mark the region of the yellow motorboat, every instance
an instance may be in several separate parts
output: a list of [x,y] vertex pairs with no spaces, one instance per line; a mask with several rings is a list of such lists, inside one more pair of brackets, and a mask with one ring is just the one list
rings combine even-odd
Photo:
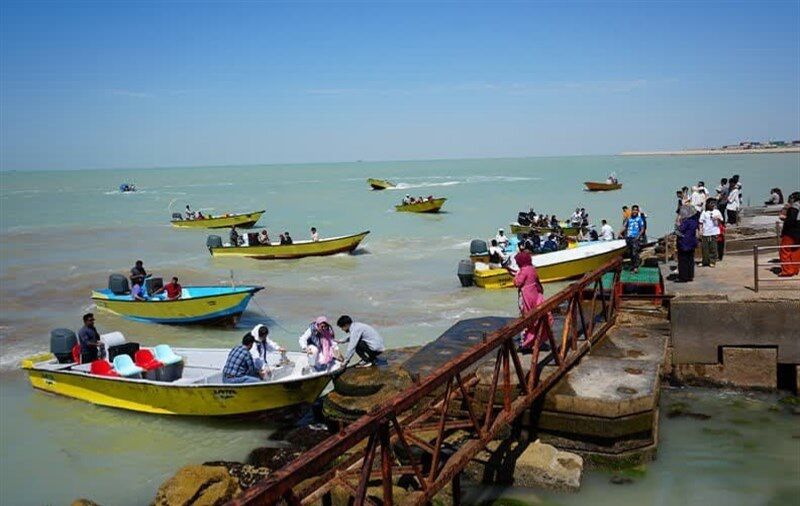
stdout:
[[[510,230],[512,234],[527,234],[533,232],[542,235],[551,233],[555,230],[550,227],[538,227],[527,225],[522,225],[517,222],[510,223]],[[568,237],[574,237],[578,236],[582,229],[564,222],[559,224],[563,234]]]
[[167,352],[168,356],[165,360],[157,353],[164,345],[146,351],[154,359],[147,362],[139,361],[139,352],[130,348],[131,343],[126,343],[127,352],[134,355],[118,354],[111,362],[100,360],[85,364],[74,363],[71,358],[55,358],[52,353],[42,354],[24,359],[21,364],[34,388],[103,406],[161,415],[208,416],[239,415],[266,411],[313,402],[328,384],[331,375],[342,367],[337,361],[330,369],[319,371],[309,367],[306,353],[287,352],[283,355],[269,356],[270,372],[263,381],[243,384],[223,383],[221,374],[230,349],[176,348]]
[[366,180],[373,190],[384,190],[389,188],[393,188],[397,185],[387,180],[385,180],[370,178]]
[[445,198],[435,198],[433,199],[425,200],[408,204],[395,205],[396,211],[401,212],[428,213],[435,213],[439,211],[447,199]]
[[259,244],[255,241],[250,245],[235,246],[223,245],[220,236],[208,236],[207,245],[212,256],[219,257],[246,257],[258,259],[293,259],[314,256],[324,256],[354,251],[370,231],[365,231],[358,234],[321,239],[317,241],[296,241],[289,245],[273,244]]
[[181,228],[197,228],[201,229],[228,228],[235,226],[245,228],[254,226],[265,212],[265,209],[257,212],[234,214],[227,214],[219,216],[200,218],[202,219],[180,219],[180,213],[174,213],[174,219],[170,222],[174,227]]
[[107,310],[133,320],[146,322],[170,324],[236,323],[248,304],[253,295],[265,287],[259,286],[187,286],[182,288],[181,298],[168,300],[163,293],[149,297],[145,300],[133,300],[126,286],[117,290],[111,286],[107,289],[92,291],[92,299],[98,308]]
[[[612,241],[597,241],[576,247],[549,253],[534,255],[532,261],[542,282],[546,283],[577,278],[600,267],[612,259],[623,254],[626,248],[626,243],[623,239]],[[497,268],[493,269],[481,268],[476,264],[472,276],[472,280],[476,286],[489,289],[509,288],[513,286],[513,276],[506,268]],[[459,279],[463,274],[459,270]],[[459,269],[463,268],[460,263]]]

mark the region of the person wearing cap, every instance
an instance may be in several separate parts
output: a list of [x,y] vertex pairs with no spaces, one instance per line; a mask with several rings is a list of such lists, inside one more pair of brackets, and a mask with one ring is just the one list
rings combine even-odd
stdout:
[[324,370],[333,364],[338,348],[334,339],[334,332],[325,316],[319,316],[309,326],[303,334],[298,339],[300,349],[308,355],[308,361],[310,366],[316,370]]
[[253,357],[256,369],[260,371],[263,377],[269,373],[269,367],[267,357],[269,353],[278,353],[286,351],[286,350],[268,337],[269,333],[268,327],[262,324],[258,324],[247,334],[251,335],[255,340],[254,346],[250,350]]
[[495,238],[496,241],[498,246],[503,249],[507,248],[509,241],[508,237],[504,234],[504,229],[500,228]]
[[337,321],[337,326],[343,330],[348,335],[347,339],[338,342],[342,344],[347,342],[348,346],[343,359],[343,364],[347,364],[354,354],[358,355],[362,362],[359,366],[364,367],[375,365],[380,361],[383,362],[379,357],[385,350],[385,345],[382,336],[372,327],[366,324],[359,322],[354,322],[350,316],[346,315],[341,315]]

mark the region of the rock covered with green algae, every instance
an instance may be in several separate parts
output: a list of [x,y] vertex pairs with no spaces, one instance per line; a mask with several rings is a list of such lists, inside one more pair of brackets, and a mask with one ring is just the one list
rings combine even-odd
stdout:
[[159,488],[153,506],[218,506],[226,503],[241,492],[241,488],[225,467],[221,466],[188,465],[182,468],[172,477],[162,484]]
[[350,422],[383,404],[413,384],[411,375],[399,365],[388,365],[390,366],[349,369],[339,376],[335,382],[335,390],[326,396],[323,405],[323,411],[326,417],[336,420]]
[[80,498],[73,501],[70,506],[102,506],[93,501],[85,498]]

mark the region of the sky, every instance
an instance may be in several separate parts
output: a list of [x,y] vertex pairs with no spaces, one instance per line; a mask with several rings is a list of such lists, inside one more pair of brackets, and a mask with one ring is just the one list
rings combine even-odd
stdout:
[[800,139],[800,2],[501,2],[165,2],[0,0],[0,170],[63,169],[246,164],[607,154],[630,150],[675,149],[721,145],[747,139]]

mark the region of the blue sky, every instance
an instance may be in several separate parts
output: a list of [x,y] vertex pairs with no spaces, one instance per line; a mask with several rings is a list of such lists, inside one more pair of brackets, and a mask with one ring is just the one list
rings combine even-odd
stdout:
[[4,170],[123,167],[591,154],[610,154],[625,150],[681,148],[723,144],[745,139],[800,137],[800,2],[696,2],[422,3],[97,2],[3,1],[0,5],[0,168]]

